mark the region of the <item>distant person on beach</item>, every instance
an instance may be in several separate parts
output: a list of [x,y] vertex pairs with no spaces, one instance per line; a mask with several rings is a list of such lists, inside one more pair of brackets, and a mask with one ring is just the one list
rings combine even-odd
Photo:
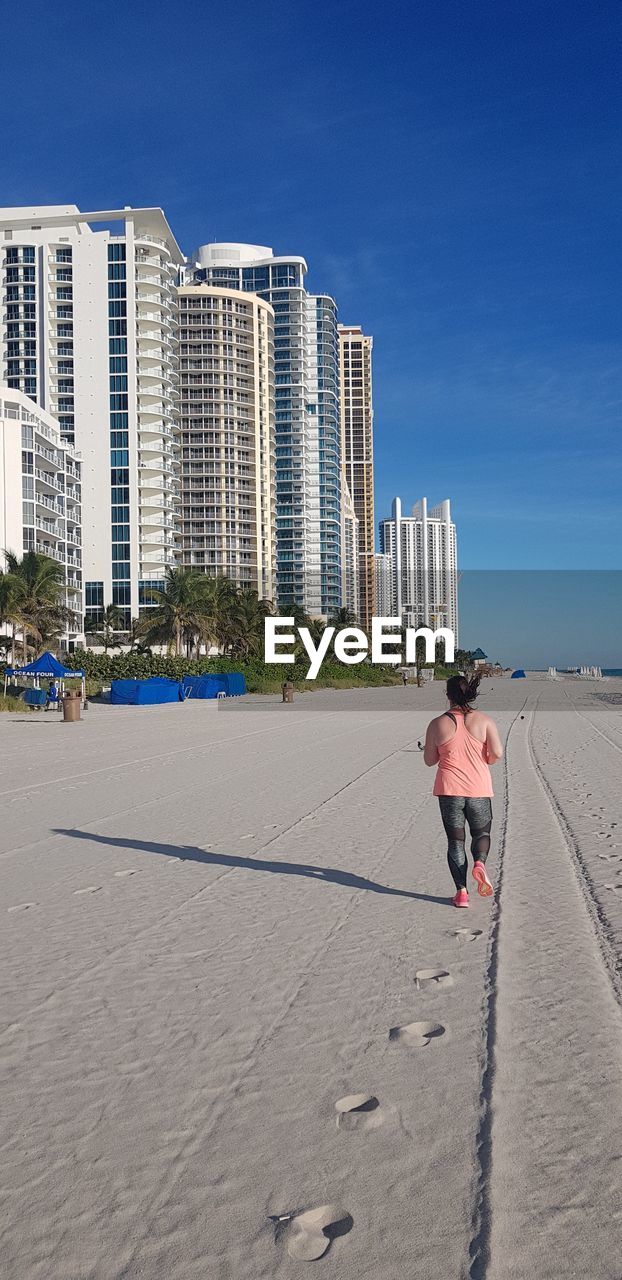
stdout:
[[465,819],[471,835],[471,852],[474,860],[473,873],[481,897],[492,896],[493,890],[485,865],[490,848],[493,791],[490,766],[502,758],[503,750],[497,727],[489,716],[472,708],[478,692],[481,676],[477,674],[470,679],[461,675],[451,677],[445,686],[450,709],[431,721],[427,730],[424,749],[424,762],[429,766],[438,765],[433,794],[438,797],[443,824],[448,838],[448,864],[456,889],[453,906],[466,909],[469,905],[467,885],[467,860],[465,848]]
[[402,672],[402,681],[404,686],[406,686],[408,682],[407,672]]

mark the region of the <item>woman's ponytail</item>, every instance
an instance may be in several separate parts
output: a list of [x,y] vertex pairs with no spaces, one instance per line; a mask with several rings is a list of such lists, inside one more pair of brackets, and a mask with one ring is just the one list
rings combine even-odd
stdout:
[[452,705],[466,709],[475,701],[478,695],[480,681],[482,677],[480,671],[468,678],[462,675],[451,676],[446,684],[447,695]]

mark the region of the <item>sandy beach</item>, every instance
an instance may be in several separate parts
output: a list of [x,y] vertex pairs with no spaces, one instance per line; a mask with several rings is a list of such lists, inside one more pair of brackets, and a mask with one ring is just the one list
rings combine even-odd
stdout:
[[469,912],[453,910],[442,826],[417,741],[444,705],[442,687],[312,693],[286,707],[273,698],[141,708],[91,707],[77,726],[46,713],[1,717],[2,1062],[0,1252],[5,1280],[280,1280],[310,1273],[348,1280],[618,1280],[622,1247],[622,683],[534,678],[485,682],[480,704],[496,718],[506,745],[505,763],[496,767],[491,875],[498,891],[492,904],[472,891]]

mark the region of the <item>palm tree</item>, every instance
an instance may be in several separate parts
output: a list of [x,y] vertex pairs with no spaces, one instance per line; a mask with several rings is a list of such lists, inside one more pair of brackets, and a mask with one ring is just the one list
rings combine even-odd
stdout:
[[175,656],[181,657],[185,635],[205,632],[209,617],[209,601],[206,577],[195,570],[175,567],[167,569],[163,588],[152,588],[146,593],[156,607],[145,615],[143,622],[146,643],[173,643]]
[[15,667],[15,651],[17,618],[16,593],[16,583],[9,573],[0,571],[0,625],[10,624],[12,633],[10,638],[11,652],[11,665]]
[[206,587],[206,595],[209,605],[200,640],[206,643],[213,642],[224,652],[230,650],[234,637],[235,627],[232,621],[239,591],[235,584],[223,574],[219,576],[205,579]]
[[85,632],[93,635],[100,641],[107,655],[109,648],[119,648],[119,643],[115,639],[115,633],[123,631],[124,616],[121,610],[116,604],[108,604],[104,608],[101,620],[93,618],[89,619],[85,622]]
[[229,627],[229,646],[232,656],[246,659],[262,652],[264,639],[264,621],[273,611],[272,601],[261,599],[253,588],[239,588],[236,593],[230,608],[228,623]]
[[338,629],[351,628],[358,625],[358,620],[356,615],[346,607],[341,607],[335,610],[329,619],[329,624],[334,626]]
[[5,551],[7,575],[10,581],[12,620],[22,631],[23,645],[23,660],[27,662],[29,637],[35,642],[34,647],[38,649],[57,640],[74,616],[63,602],[64,576],[61,566],[49,557],[34,551],[27,551],[21,559],[13,553]]
[[139,654],[150,654],[151,650],[145,638],[145,617],[141,618],[132,618],[128,635],[130,646],[130,651]]

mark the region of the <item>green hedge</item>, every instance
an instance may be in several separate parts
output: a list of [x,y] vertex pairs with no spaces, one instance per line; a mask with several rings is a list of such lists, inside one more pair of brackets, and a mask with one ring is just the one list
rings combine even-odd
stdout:
[[348,666],[335,662],[325,662],[316,681],[306,681],[307,662],[292,665],[266,664],[260,659],[242,662],[223,657],[192,659],[133,653],[97,654],[91,651],[77,650],[72,654],[63,656],[66,666],[85,671],[90,693],[91,683],[107,684],[114,679],[166,676],[176,679],[188,674],[221,673],[229,671],[240,671],[244,674],[249,692],[280,692],[283,681],[289,679],[300,688],[381,686],[397,683],[400,679],[392,668],[375,666],[366,663],[355,666]]

